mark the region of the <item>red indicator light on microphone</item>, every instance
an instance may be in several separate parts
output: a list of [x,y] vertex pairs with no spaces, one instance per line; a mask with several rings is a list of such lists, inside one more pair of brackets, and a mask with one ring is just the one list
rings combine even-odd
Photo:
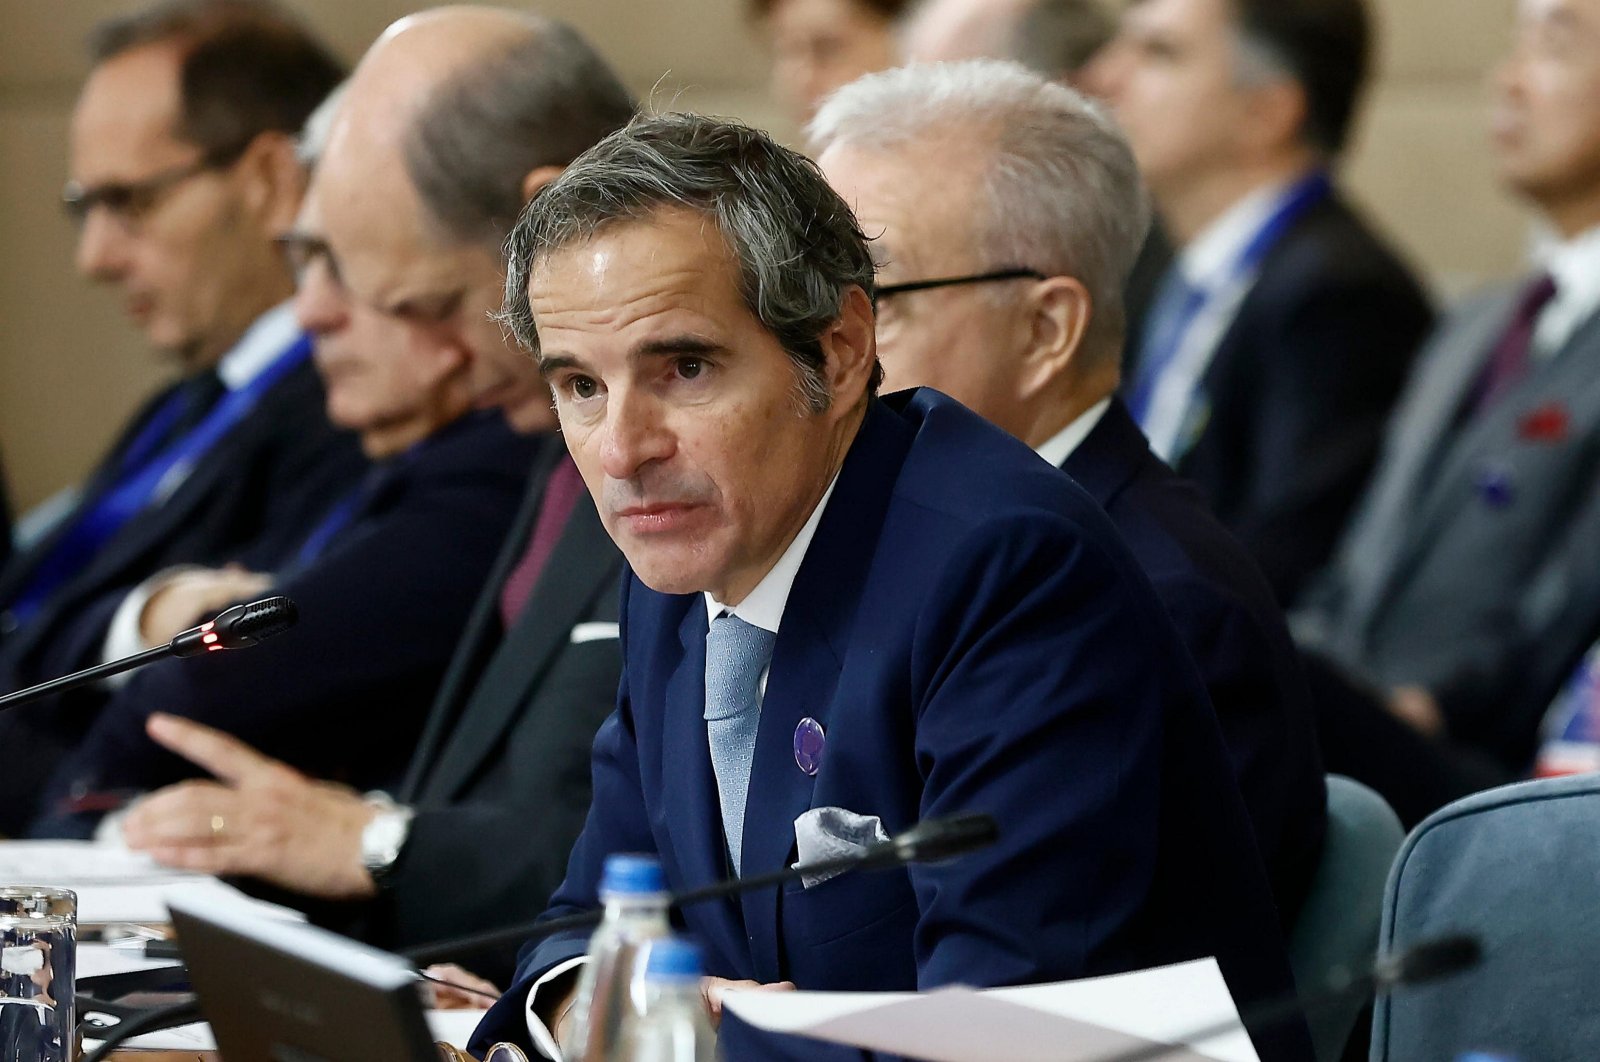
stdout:
[[219,641],[219,637],[215,632],[203,634],[202,641],[208,645],[214,645]]
[[213,630],[215,625],[215,621],[208,621],[208,622],[200,626],[199,630],[203,632],[209,632]]

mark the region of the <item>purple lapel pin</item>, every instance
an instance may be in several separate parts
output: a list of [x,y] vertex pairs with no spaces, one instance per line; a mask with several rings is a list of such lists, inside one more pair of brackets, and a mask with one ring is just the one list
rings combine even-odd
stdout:
[[825,730],[814,718],[804,717],[795,728],[793,743],[795,761],[800,770],[808,776],[815,776],[820,768],[826,743]]

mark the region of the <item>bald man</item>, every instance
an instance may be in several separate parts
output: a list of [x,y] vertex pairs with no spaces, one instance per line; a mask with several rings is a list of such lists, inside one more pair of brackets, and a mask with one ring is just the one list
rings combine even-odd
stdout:
[[[594,732],[612,706],[620,668],[615,611],[620,562],[557,437],[545,434],[521,512],[469,620],[403,782],[391,798],[314,782],[213,730],[162,717],[150,724],[153,738],[212,771],[218,780],[168,789],[140,802],[123,823],[126,840],[168,864],[254,878],[291,893],[291,902],[326,901],[320,912],[329,923],[389,947],[414,945],[536,915],[564,872],[566,856],[589,802],[588,752]],[[408,17],[389,29],[359,64],[312,184],[322,218],[296,232],[308,282],[323,285],[336,272],[347,299],[473,351],[477,402],[499,407],[519,430],[538,433],[550,424],[550,395],[531,360],[512,349],[489,314],[501,304],[501,242],[526,200],[584,148],[628,120],[633,101],[588,43],[564,26],[521,14],[482,8],[449,8]],[[514,955],[460,957],[491,977],[509,972]],[[228,844],[209,836],[214,816],[227,822]]]

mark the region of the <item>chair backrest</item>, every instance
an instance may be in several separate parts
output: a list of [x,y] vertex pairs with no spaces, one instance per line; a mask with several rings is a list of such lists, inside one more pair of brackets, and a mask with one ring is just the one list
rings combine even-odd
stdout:
[[[1289,951],[1296,982],[1303,995],[1314,993],[1336,979],[1357,973],[1369,965],[1376,953],[1385,884],[1396,853],[1404,840],[1404,831],[1396,814],[1379,794],[1357,781],[1338,775],[1327,776],[1328,818],[1322,857],[1290,936]],[[1307,1016],[1319,1062],[1336,1062],[1341,1056],[1365,1001],[1353,997],[1346,1004],[1320,1007]]]
[[1417,827],[1398,856],[1388,885],[1380,941],[1385,951],[1398,951],[1429,938],[1466,932],[1479,938],[1484,956],[1476,968],[1434,984],[1400,988],[1377,1001],[1371,1060],[1451,1059],[1472,1050],[1525,1060],[1600,1058],[1600,1012],[1592,996],[1600,978],[1600,775],[1591,774],[1514,784],[1467,797],[1436,812]]

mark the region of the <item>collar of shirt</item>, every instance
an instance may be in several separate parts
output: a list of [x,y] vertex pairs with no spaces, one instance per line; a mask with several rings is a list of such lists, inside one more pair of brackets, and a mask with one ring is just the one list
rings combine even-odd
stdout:
[[1212,292],[1235,277],[1231,275],[1239,258],[1280,206],[1286,192],[1304,175],[1297,175],[1289,180],[1271,182],[1248,193],[1202,230],[1180,253],[1178,264],[1185,280],[1195,287]]
[[1544,357],[1555,354],[1584,321],[1600,308],[1600,226],[1596,226],[1567,241],[1550,245],[1538,256],[1556,284],[1556,293],[1539,317],[1534,338],[1535,356]]
[[302,332],[289,301],[275,307],[256,319],[234,346],[224,354],[217,367],[218,376],[230,391],[236,391],[248,385],[297,339]]
[[1059,468],[1087,437],[1099,422],[1109,407],[1112,399],[1108,396],[1097,403],[1081,414],[1059,432],[1036,448],[1036,452],[1051,465]]
[[728,606],[720,603],[708,592],[703,594],[708,612],[708,619],[714,619],[725,610],[752,625],[776,634],[794,582],[838,479],[837,473],[797,535],[773,567],[738,606]]

